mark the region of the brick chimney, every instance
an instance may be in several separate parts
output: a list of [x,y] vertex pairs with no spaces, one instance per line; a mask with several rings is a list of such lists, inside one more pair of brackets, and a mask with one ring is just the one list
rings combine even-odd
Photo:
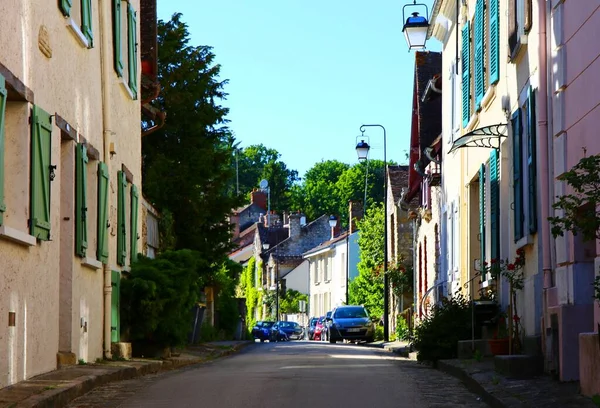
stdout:
[[265,210],[267,210],[267,195],[265,192],[255,189],[250,193],[250,200],[251,204],[255,204],[261,208]]
[[359,220],[363,218],[364,213],[363,209],[363,205],[361,201],[349,201],[349,213],[350,217],[349,224],[349,234],[351,234],[357,230],[356,223]]
[[300,236],[301,226],[300,221],[301,215],[299,214],[290,214],[289,217],[289,236],[292,240],[293,239],[297,237]]

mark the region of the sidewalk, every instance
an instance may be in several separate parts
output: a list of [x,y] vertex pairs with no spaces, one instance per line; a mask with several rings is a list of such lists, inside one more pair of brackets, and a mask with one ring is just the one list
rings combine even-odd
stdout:
[[410,346],[408,342],[402,341],[393,341],[389,342],[379,341],[369,343],[364,343],[364,346],[368,347],[379,348],[383,349],[390,352],[397,354],[403,357],[409,358]]
[[480,395],[482,399],[492,407],[499,408],[533,407],[554,408],[591,408],[598,407],[591,400],[579,394],[579,388],[577,383],[562,383],[552,379],[548,376],[541,376],[529,379],[520,380],[507,378],[495,372],[493,359],[485,359],[481,361],[471,360],[442,360],[438,362],[438,369],[458,378],[473,392]]
[[252,343],[248,341],[228,341],[226,342],[212,342],[186,348],[184,352],[175,357],[163,360],[141,359],[134,359],[126,361],[105,361],[67,367],[31,378],[8,387],[0,389],[0,408],[41,407],[56,408],[64,406],[74,399],[83,395],[95,388],[114,381],[120,381],[163,371],[171,370],[208,361],[231,354]]

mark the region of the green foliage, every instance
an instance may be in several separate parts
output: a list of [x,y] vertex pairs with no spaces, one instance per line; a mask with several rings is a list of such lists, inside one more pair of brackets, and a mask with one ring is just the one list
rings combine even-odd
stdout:
[[166,251],[154,259],[140,256],[137,263],[132,264],[130,276],[121,282],[121,303],[122,323],[125,331],[129,333],[130,340],[143,342],[164,347],[185,345],[191,325],[192,309],[197,301],[199,292],[207,278],[203,273],[206,265],[199,252],[190,250],[180,250],[178,251]]
[[[258,291],[255,285],[256,272],[257,266],[255,258],[252,257],[244,269],[240,277],[240,285],[242,289],[242,294],[246,300],[246,309],[247,311],[246,326],[250,335],[250,333],[252,328],[256,322],[255,316],[257,308],[262,306],[262,291]],[[259,263],[258,270],[260,271],[261,267]]]
[[299,307],[299,301],[302,300],[308,302],[308,295],[300,293],[300,292],[293,289],[287,289],[285,297],[280,298],[280,313],[287,314],[294,314],[300,312]]
[[377,325],[375,331],[374,336],[374,340],[376,341],[380,341],[384,339],[384,327],[380,325]]
[[598,407],[600,407],[600,395],[596,394],[592,397],[592,402]]
[[410,340],[410,331],[408,323],[405,318],[401,315],[397,315],[396,328],[396,335],[399,340],[407,341]]
[[457,345],[459,340],[469,339],[471,335],[471,307],[469,301],[460,295],[451,298],[443,299],[442,304],[433,306],[431,313],[415,328],[413,343],[418,352],[417,357],[418,361],[429,361],[435,363],[441,359],[457,358]]
[[411,265],[407,265],[402,259],[394,265],[389,265],[387,274],[388,273],[390,285],[392,291],[395,295],[399,297],[406,293],[411,293],[413,289],[413,268]]
[[218,328],[225,334],[225,337],[231,337],[235,331],[240,317],[235,291],[236,284],[242,271],[242,266],[236,262],[226,259],[211,280],[210,284],[214,285],[217,290],[217,294],[215,306],[219,314]]
[[557,236],[563,236],[565,231],[569,231],[576,235],[581,233],[586,240],[600,239],[600,214],[595,210],[600,204],[600,155],[595,155],[588,157],[584,157],[569,171],[561,175],[558,179],[567,183],[573,192],[559,197],[553,205],[553,209],[565,211],[563,216],[548,217],[552,227],[552,235]]
[[483,356],[481,352],[478,349],[474,351],[473,355],[473,359],[478,362],[481,362],[483,358]]
[[[233,136],[226,126],[228,109],[218,104],[227,97],[223,89],[227,82],[219,80],[220,68],[210,47],[189,45],[190,37],[186,23],[181,22],[181,14],[174,14],[170,21],[158,21],[158,79],[162,86],[160,95],[152,103],[156,108],[169,114],[163,127],[142,139],[142,167],[145,195],[163,214],[168,210],[172,215],[172,224],[161,229],[164,235],[174,238],[174,245],[168,241],[165,245],[178,249],[185,248],[199,251],[208,268],[218,268],[229,247],[230,227],[227,218],[231,210],[242,202],[231,193],[231,181],[234,176],[232,161],[234,157]],[[152,126],[152,122],[142,122],[145,128]]]
[[217,341],[222,340],[219,334],[219,330],[213,326],[208,324],[203,324],[200,328],[199,334],[199,338],[201,342],[206,342]]

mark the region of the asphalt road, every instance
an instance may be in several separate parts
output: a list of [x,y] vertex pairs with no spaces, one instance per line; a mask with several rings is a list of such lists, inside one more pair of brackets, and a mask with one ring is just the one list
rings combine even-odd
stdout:
[[408,407],[488,407],[465,388],[459,381],[436,370],[423,366],[381,350],[356,345],[300,341],[296,342],[255,344],[234,355],[205,364],[180,371],[112,384],[96,390],[72,403],[71,408],[93,407],[152,408],[162,407],[269,408],[280,408],[359,407],[363,408]]

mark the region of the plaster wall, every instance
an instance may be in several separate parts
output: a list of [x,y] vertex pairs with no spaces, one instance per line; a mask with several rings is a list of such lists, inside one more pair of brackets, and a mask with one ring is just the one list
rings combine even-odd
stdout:
[[[4,284],[0,290],[0,355],[8,357],[0,359],[0,388],[56,368],[56,354],[59,350],[73,352],[79,358],[90,361],[102,356],[103,306],[103,278],[101,266],[96,260],[97,160],[90,159],[87,170],[88,247],[86,260],[75,256],[73,244],[74,217],[71,203],[63,200],[69,189],[74,188],[73,162],[70,158],[75,142],[61,142],[61,134],[53,116],[51,162],[57,165],[56,178],[51,183],[51,241],[37,242],[29,234],[30,137],[29,114],[32,103],[8,101],[6,114],[5,185],[6,206],[3,227],[9,228],[21,237],[18,242],[8,241],[6,234],[0,237],[0,275]],[[104,160],[102,92],[100,6],[105,2],[91,2],[94,48],[86,48],[61,13],[56,2],[7,0],[0,3],[0,62],[33,92],[35,104],[54,116],[55,111],[77,132],[79,141],[84,139],[100,152],[100,160]],[[110,78],[105,78],[105,85],[110,88],[108,105],[112,115],[111,129],[105,129],[115,148],[109,164],[110,173],[111,233],[109,237],[110,265],[116,270],[116,234],[116,173],[124,163],[133,175],[135,185],[141,186],[140,100],[133,100],[112,68]],[[43,55],[37,43],[46,31],[51,57]],[[6,318],[9,312],[15,312],[15,327],[9,327]],[[70,279],[67,291],[59,287],[67,275]],[[112,49],[105,62],[112,67]],[[132,5],[139,11],[139,0],[132,0]],[[64,266],[66,276],[60,276]]]
[[284,277],[286,284],[286,289],[293,289],[298,291],[304,294],[308,294],[309,290],[309,262],[306,260],[286,275]]

